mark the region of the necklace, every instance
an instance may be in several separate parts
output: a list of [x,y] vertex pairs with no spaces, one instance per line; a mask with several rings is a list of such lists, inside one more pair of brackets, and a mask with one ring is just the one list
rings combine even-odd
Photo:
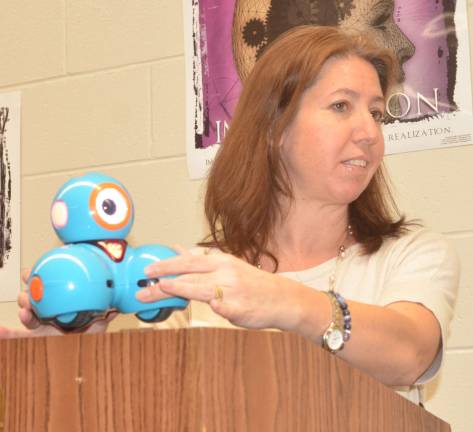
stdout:
[[[346,247],[343,242],[338,248],[335,264],[334,272],[329,276],[329,287],[328,292],[335,292],[335,288],[341,261],[345,258],[346,254]],[[349,237],[353,236],[353,231],[351,225],[348,225],[345,236],[345,242]],[[299,276],[298,272],[292,270],[298,282],[303,283]],[[258,269],[262,269],[261,260],[259,260],[256,266]]]

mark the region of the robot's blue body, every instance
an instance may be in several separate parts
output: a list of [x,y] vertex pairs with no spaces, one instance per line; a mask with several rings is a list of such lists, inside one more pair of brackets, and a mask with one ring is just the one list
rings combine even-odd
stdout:
[[41,257],[33,268],[28,283],[30,300],[34,311],[41,321],[51,323],[66,331],[85,328],[95,317],[102,317],[109,311],[115,309],[124,313],[135,313],[139,319],[149,322],[163,321],[176,309],[184,309],[189,301],[178,297],[173,297],[152,303],[143,303],[135,300],[137,290],[156,282],[147,278],[143,270],[150,264],[177,255],[172,249],[161,245],[146,245],[134,248],[128,245],[125,239],[133,225],[134,211],[130,196],[123,185],[113,178],[97,173],[90,173],[80,177],[72,179],[63,185],[55,197],[51,210],[51,218],[54,229],[65,245],[51,250]]

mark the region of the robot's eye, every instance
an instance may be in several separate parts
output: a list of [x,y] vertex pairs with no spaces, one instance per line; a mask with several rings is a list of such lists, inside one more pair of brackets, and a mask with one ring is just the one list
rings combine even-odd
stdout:
[[110,230],[117,230],[122,228],[129,222],[132,212],[132,205],[128,195],[122,188],[115,184],[111,183],[105,183],[99,185],[93,192],[90,199],[90,210],[96,222],[103,227]]

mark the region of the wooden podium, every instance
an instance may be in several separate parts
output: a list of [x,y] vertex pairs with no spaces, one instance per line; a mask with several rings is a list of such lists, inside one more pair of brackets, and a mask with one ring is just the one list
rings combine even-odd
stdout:
[[293,333],[198,328],[175,330],[149,330],[114,333],[8,340],[0,341],[0,432],[68,432],[219,431],[282,431],[286,432],[307,431],[358,431],[363,432],[450,431],[449,425],[398,395],[389,388]]

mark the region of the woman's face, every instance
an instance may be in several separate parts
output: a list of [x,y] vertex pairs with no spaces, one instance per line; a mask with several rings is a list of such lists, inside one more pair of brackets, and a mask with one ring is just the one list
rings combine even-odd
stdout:
[[344,58],[334,58],[327,61],[323,67],[315,83],[303,93],[296,117],[284,133],[281,142],[281,153],[293,188],[295,199],[302,199],[325,204],[348,204],[357,199],[369,183],[380,164],[384,151],[384,144],[380,122],[384,112],[384,100],[377,73],[372,65],[359,57],[352,56]]
[[395,23],[393,15],[394,0],[327,0],[323,1],[295,0],[237,0],[235,10],[233,25],[233,51],[235,64],[242,81],[246,78],[266,46],[280,34],[294,26],[306,24],[321,25],[338,25],[343,28],[368,33],[381,46],[385,46],[392,49],[396,54],[401,64],[414,55],[414,46]]

